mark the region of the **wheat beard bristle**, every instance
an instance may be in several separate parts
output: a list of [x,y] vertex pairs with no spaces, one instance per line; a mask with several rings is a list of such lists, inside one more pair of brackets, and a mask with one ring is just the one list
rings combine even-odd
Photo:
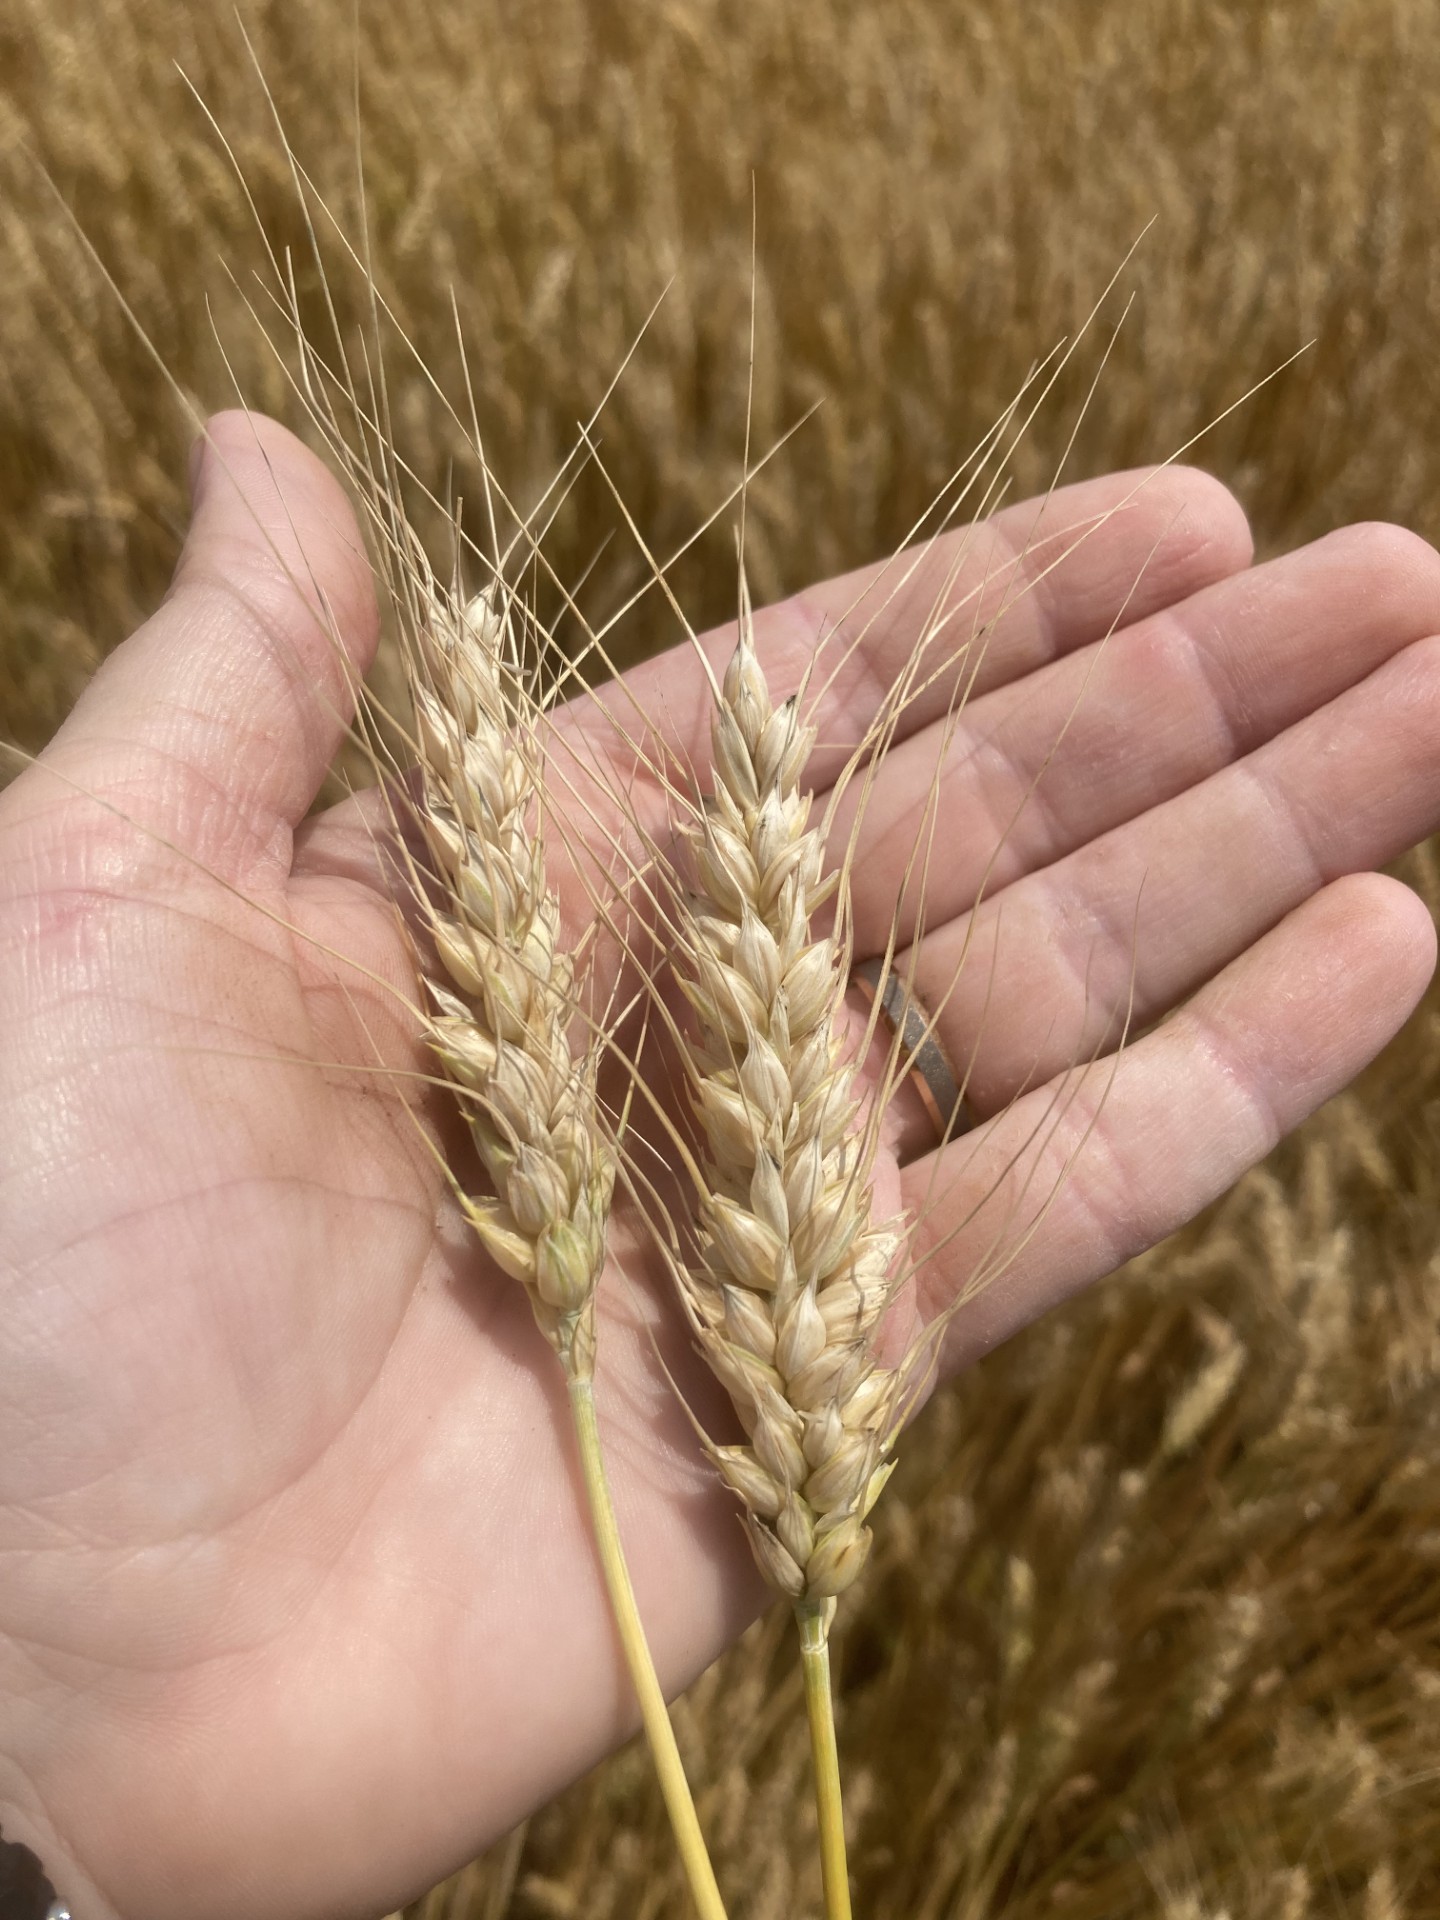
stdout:
[[890,1270],[903,1236],[901,1221],[874,1227],[851,1065],[842,1058],[843,941],[811,938],[810,915],[828,893],[819,833],[807,827],[811,795],[796,791],[815,735],[799,721],[795,698],[776,710],[753,647],[747,606],[713,723],[714,792],[688,836],[700,885],[691,907],[681,985],[698,1015],[699,1041],[688,1048],[693,1102],[707,1141],[709,1191],[700,1198],[698,1261],[681,1276],[702,1352],[734,1401],[749,1444],[709,1448],[718,1470],[744,1503],[746,1529],[765,1577],[799,1604],[828,1604],[856,1578],[869,1550],[867,1516],[887,1477],[902,1375],[877,1364],[873,1342],[891,1293]]
[[559,947],[560,907],[546,883],[544,845],[536,814],[541,772],[534,731],[506,653],[510,607],[502,584],[460,606],[434,591],[422,673],[413,688],[421,749],[420,818],[439,888],[426,907],[443,980],[426,980],[436,1010],[427,1037],[459,1099],[474,1145],[495,1187],[495,1198],[461,1195],[466,1216],[494,1261],[527,1289],[536,1320],[573,1379],[591,1377],[594,1358],[594,1302],[615,1175],[614,1156],[599,1120],[596,1093],[597,1048],[572,1056],[571,1033],[577,1016],[573,960]]

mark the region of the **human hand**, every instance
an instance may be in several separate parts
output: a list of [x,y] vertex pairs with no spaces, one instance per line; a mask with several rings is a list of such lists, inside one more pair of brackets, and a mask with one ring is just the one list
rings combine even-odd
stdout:
[[[328,631],[364,666],[376,636],[368,570],[340,489],[280,428],[232,415],[213,422],[186,553],[167,604],[103,669],[48,752],[0,798],[0,1132],[4,1155],[0,1345],[0,1828],[34,1846],[82,1919],[373,1914],[453,1867],[628,1733],[634,1717],[570,1467],[562,1387],[520,1289],[490,1268],[465,1233],[415,1119],[446,1129],[440,1096],[395,1092],[424,1062],[405,1008],[415,981],[359,804],[304,819],[338,736],[346,683]],[[990,1235],[989,1218],[943,1245],[1054,1097],[1053,1077],[1094,1048],[1134,977],[1137,1024],[1174,1014],[1082,1084],[1034,1176],[1037,1195],[1090,1127],[1055,1201],[1001,1280],[955,1316],[944,1357],[954,1367],[1186,1219],[1371,1058],[1414,1006],[1434,963],[1430,919],[1407,889],[1367,872],[1440,824],[1434,708],[1440,696],[1440,564],[1422,543],[1390,529],[1353,529],[1255,570],[1240,512],[1213,481],[1173,470],[1136,492],[1133,475],[1070,488],[1046,508],[1042,536],[1118,511],[1018,599],[1004,543],[1026,544],[1037,509],[1013,508],[972,544],[965,579],[1015,603],[990,640],[979,687],[951,746],[916,985],[933,1002],[982,1124],[935,1164],[923,1136],[895,1138],[893,1174],[926,1211],[920,1317],[945,1309]],[[662,1677],[679,1688],[751,1617],[761,1597],[730,1501],[711,1485],[650,1344],[686,1364],[632,1214],[618,1208],[601,1314],[601,1410],[633,1574]],[[856,872],[858,953],[881,947],[936,755],[917,710],[865,817]],[[940,544],[874,625],[821,720],[824,784],[910,649],[954,542]],[[629,693],[681,750],[703,760],[710,706],[693,658],[683,650],[628,675]],[[757,617],[775,691],[795,685],[818,634],[864,592],[853,576]],[[1017,812],[977,916],[971,959],[949,993],[968,912],[1002,828]],[[600,704],[560,715],[588,753],[619,751]],[[1018,804],[1052,748],[1035,801]],[[329,606],[316,620],[296,579]]]

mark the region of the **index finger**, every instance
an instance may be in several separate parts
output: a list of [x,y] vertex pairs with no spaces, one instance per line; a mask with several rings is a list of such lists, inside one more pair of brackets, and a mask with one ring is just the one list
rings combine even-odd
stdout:
[[[990,691],[1102,637],[1118,623],[1138,620],[1249,565],[1253,548],[1244,512],[1226,488],[1199,469],[1178,466],[1132,470],[1066,487],[803,591],[754,615],[757,652],[777,702],[806,687],[819,740],[811,768],[816,786],[828,785],[867,731],[884,698],[907,671],[926,635],[935,636],[894,737],[902,738],[950,711],[958,695]],[[712,695],[689,642],[631,670],[620,683],[567,710],[568,723],[587,733],[596,720],[630,736],[641,725],[698,775],[709,769]],[[718,679],[736,644],[736,623],[728,623],[697,642]]]

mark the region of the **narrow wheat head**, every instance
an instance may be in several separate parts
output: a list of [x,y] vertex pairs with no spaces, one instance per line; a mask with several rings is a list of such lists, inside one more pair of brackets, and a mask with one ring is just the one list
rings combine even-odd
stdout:
[[618,1160],[597,1096],[597,1071],[606,1036],[587,1020],[575,990],[579,953],[562,947],[560,905],[546,878],[544,758],[538,747],[538,706],[524,672],[516,634],[517,604],[498,568],[489,590],[464,602],[427,581],[426,612],[410,664],[419,752],[418,817],[434,870],[424,901],[440,974],[425,977],[433,1008],[427,1038],[456,1094],[495,1197],[457,1193],[464,1213],[498,1266],[525,1285],[537,1323],[564,1365],[597,1552],[696,1910],[703,1920],[724,1920],[725,1913],[638,1612],[601,1453],[594,1395],[596,1297]]
[[428,1041],[456,1094],[475,1148],[494,1186],[494,1197],[459,1194],[467,1218],[495,1262],[527,1289],[537,1322],[572,1378],[593,1373],[595,1301],[616,1165],[596,1101],[597,1044],[572,1049],[578,1021],[575,958],[561,946],[560,907],[547,882],[535,711],[520,671],[514,598],[499,578],[486,591],[463,602],[430,582],[428,618],[413,679],[420,766],[417,811],[437,884],[426,892],[425,909],[438,966],[425,979],[433,1010]]
[[825,1607],[856,1578],[869,1549],[868,1514],[884,1483],[902,1395],[902,1373],[878,1364],[874,1339],[891,1294],[891,1269],[904,1236],[902,1220],[875,1224],[853,1062],[845,1056],[841,1003],[847,985],[849,941],[842,912],[832,933],[813,935],[810,918],[833,890],[801,780],[814,739],[794,698],[776,708],[755,652],[748,603],[712,723],[714,790],[688,834],[698,885],[690,901],[681,983],[697,1015],[698,1036],[685,1044],[691,1096],[706,1141],[707,1185],[699,1206],[699,1258],[685,1267],[680,1279],[702,1352],[733,1400],[748,1442],[708,1449],[723,1478],[740,1497],[752,1549],[766,1578],[798,1604]]

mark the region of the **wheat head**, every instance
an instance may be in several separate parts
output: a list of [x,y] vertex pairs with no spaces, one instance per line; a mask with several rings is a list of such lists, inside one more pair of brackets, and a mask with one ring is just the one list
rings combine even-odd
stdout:
[[717,1468],[743,1502],[745,1527],[763,1574],[797,1604],[827,1607],[857,1577],[871,1544],[866,1519],[887,1477],[903,1375],[877,1363],[874,1338],[891,1294],[890,1272],[904,1233],[901,1220],[875,1225],[854,1077],[842,1035],[849,943],[845,928],[816,937],[810,918],[833,889],[801,780],[814,739],[793,698],[776,708],[755,652],[747,603],[713,720],[714,789],[687,835],[699,884],[690,904],[680,982],[697,1015],[698,1037],[685,1044],[692,1101],[706,1140],[707,1184],[699,1205],[699,1257],[680,1276],[700,1347],[734,1402],[748,1443],[708,1448]]
[[457,1097],[477,1153],[495,1187],[494,1198],[459,1193],[466,1218],[497,1265],[525,1286],[538,1324],[572,1377],[590,1378],[594,1362],[594,1303],[615,1176],[615,1160],[595,1096],[598,1046],[571,1051],[578,1017],[574,957],[562,947],[559,905],[546,880],[544,832],[536,798],[543,788],[533,706],[524,693],[514,636],[514,604],[503,581],[463,603],[433,587],[414,695],[420,751],[418,816],[438,885],[427,894],[426,913],[438,967],[425,981],[434,1008],[427,1039]]

